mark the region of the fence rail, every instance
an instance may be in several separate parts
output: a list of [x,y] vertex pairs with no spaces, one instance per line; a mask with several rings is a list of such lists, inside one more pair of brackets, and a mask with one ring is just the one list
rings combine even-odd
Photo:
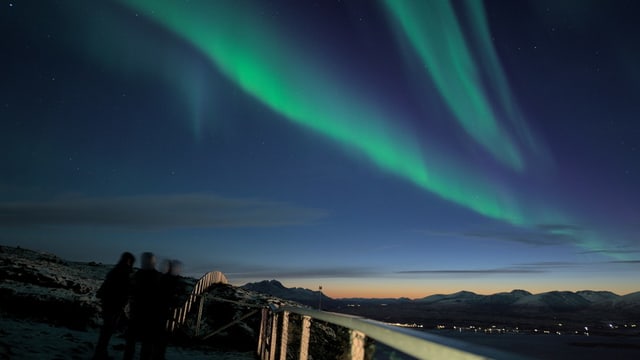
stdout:
[[290,314],[297,314],[302,318],[301,327],[300,346],[298,354],[298,360],[308,360],[311,321],[320,321],[340,326],[349,330],[350,338],[350,359],[355,360],[363,360],[365,356],[365,348],[366,338],[370,338],[417,359],[440,359],[463,360],[488,359],[527,359],[525,357],[434,335],[409,329],[399,328],[365,318],[298,307],[272,307],[263,309],[257,353],[261,360],[274,360],[278,359],[283,360],[287,359],[288,336],[290,324]]

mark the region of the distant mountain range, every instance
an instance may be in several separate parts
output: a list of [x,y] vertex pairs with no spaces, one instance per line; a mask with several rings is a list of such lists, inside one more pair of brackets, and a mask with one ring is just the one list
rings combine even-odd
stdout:
[[525,290],[516,290],[488,295],[482,295],[467,291],[462,291],[451,294],[437,294],[413,300],[406,298],[349,298],[333,299],[317,291],[301,288],[288,288],[276,280],[265,280],[258,282],[244,284],[242,288],[302,303],[311,306],[317,306],[322,295],[322,303],[327,305],[348,304],[387,304],[406,303],[425,304],[443,306],[495,305],[502,306],[507,305],[519,307],[548,307],[558,309],[575,309],[593,306],[631,307],[640,306],[640,291],[622,296],[609,291],[600,291],[584,290],[575,292],[567,291],[553,291],[537,294],[533,294]]
[[547,307],[557,309],[576,309],[594,306],[612,306],[619,307],[630,306],[632,307],[640,305],[640,292],[636,292],[628,295],[621,296],[609,291],[598,291],[586,290],[574,292],[568,291],[554,291],[537,294],[533,294],[524,290],[512,290],[514,291],[487,295],[479,295],[472,292],[464,291],[447,295],[433,295],[414,301],[428,304],[449,305],[463,304],[472,305],[507,305],[519,307]]
[[[435,326],[439,324],[492,324],[499,322],[516,326],[533,328],[539,325],[562,322],[579,329],[587,325],[597,328],[605,327],[609,324],[640,324],[640,291],[623,296],[607,291],[598,291],[586,290],[574,292],[568,291],[553,291],[537,294],[523,290],[512,291],[488,295],[482,295],[467,291],[462,291],[451,294],[439,294],[413,300],[406,298],[349,298],[335,299],[322,295],[322,310],[354,314],[386,322],[420,323],[426,326]],[[245,284],[243,288],[297,302],[315,308],[319,306],[320,292],[301,288],[287,288],[276,280]]]

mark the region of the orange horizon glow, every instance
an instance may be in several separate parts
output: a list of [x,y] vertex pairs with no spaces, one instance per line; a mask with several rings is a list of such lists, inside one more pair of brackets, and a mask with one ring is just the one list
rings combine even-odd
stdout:
[[538,294],[553,291],[570,291],[574,292],[583,290],[602,291],[610,291],[621,296],[640,291],[640,287],[636,284],[608,282],[590,282],[586,280],[573,281],[569,284],[565,281],[548,281],[544,283],[532,282],[504,282],[500,284],[489,281],[459,281],[439,282],[431,281],[431,284],[425,284],[403,280],[389,281],[375,281],[371,279],[365,280],[325,279],[325,281],[312,284],[307,280],[290,280],[280,281],[286,288],[303,288],[318,292],[321,285],[323,294],[333,299],[352,298],[401,298],[418,299],[437,294],[451,294],[463,291],[469,291],[479,295],[489,295],[499,293],[510,292],[514,290],[524,290],[534,294]]
[[627,295],[635,292],[639,292],[640,290],[623,290],[623,291],[600,288],[585,288],[563,289],[547,288],[549,289],[526,289],[515,288],[511,289],[501,289],[494,291],[486,290],[482,291],[478,290],[460,289],[445,289],[435,290],[431,292],[420,292],[409,289],[401,292],[393,291],[386,291],[382,289],[378,291],[372,291],[370,288],[362,291],[354,291],[354,289],[337,289],[333,291],[323,289],[323,294],[333,299],[354,298],[370,298],[385,299],[406,298],[414,300],[434,295],[448,295],[463,291],[468,291],[480,295],[490,295],[498,293],[507,293],[516,290],[524,290],[534,294],[539,294],[554,291],[569,291],[574,292],[586,290],[597,291],[609,291],[621,296]]

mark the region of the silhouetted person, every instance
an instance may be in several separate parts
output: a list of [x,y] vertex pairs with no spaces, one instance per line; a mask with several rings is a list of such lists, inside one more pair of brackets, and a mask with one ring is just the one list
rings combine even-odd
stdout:
[[164,360],[170,334],[169,330],[167,326],[172,318],[174,309],[180,306],[181,296],[184,290],[180,276],[182,264],[179,260],[166,260],[163,265],[163,273],[160,279],[160,297],[158,300],[160,306],[159,311],[160,320],[159,323],[160,328],[158,330],[160,335],[157,346],[154,350],[154,360]]
[[133,265],[135,261],[135,257],[129,252],[123,252],[117,265],[109,271],[104,281],[98,291],[96,295],[101,301],[102,307],[102,316],[103,322],[93,358],[94,359],[108,359],[108,344],[113,334],[116,330],[128,299],[128,295]]
[[159,337],[160,317],[158,316],[160,309],[158,300],[160,293],[160,273],[155,268],[156,259],[153,253],[146,252],[141,255],[141,269],[134,274],[132,282],[130,305],[130,323],[125,336],[126,340],[124,359],[127,360],[133,359],[136,343],[141,342],[140,359],[151,359],[154,350],[154,346],[157,342]]

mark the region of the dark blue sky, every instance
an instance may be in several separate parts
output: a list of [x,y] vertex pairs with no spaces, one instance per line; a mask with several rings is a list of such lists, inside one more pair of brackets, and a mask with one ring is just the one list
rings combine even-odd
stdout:
[[313,1],[174,2],[161,5],[146,0],[87,2],[3,1],[0,16],[4,32],[0,99],[0,243],[46,250],[71,259],[115,262],[121,251],[153,251],[161,258],[180,258],[191,276],[221,269],[233,283],[275,278],[290,286],[323,287],[330,296],[421,296],[464,289],[484,293],[523,288],[530,291],[604,289],[623,294],[639,290],[636,279],[640,261],[640,161],[640,98],[640,29],[634,16],[639,9],[634,1],[527,2],[477,1]]

